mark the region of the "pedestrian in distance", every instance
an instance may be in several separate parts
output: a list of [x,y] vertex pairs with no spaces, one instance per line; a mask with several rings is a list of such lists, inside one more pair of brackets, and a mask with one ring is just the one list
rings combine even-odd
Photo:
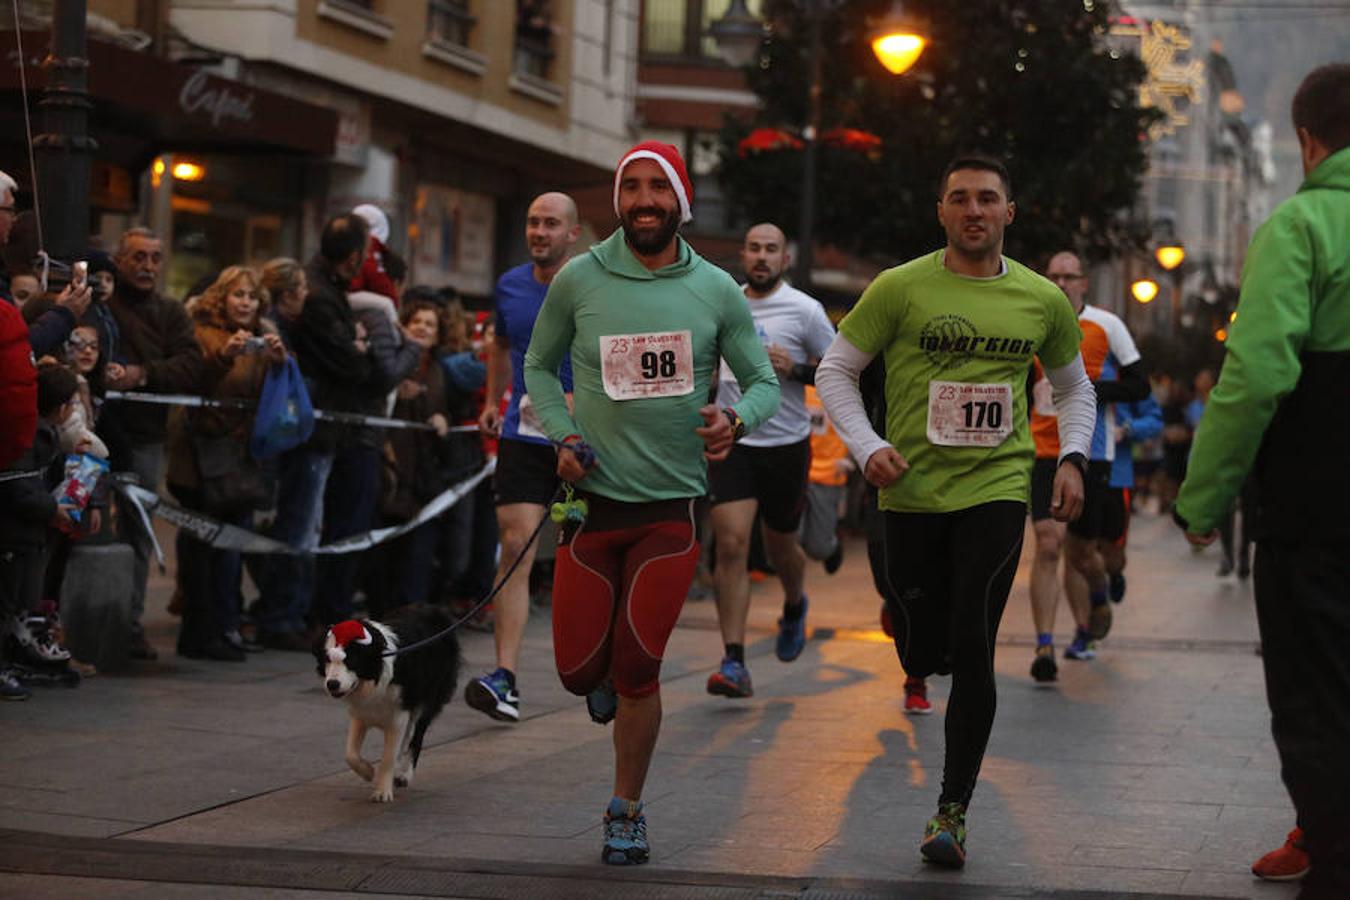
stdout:
[[[1028,423],[1026,380],[1034,356],[1040,356],[1051,382],[1059,418],[1060,460],[1052,489],[1051,509],[1057,518],[1069,522],[1081,512],[1086,458],[1096,414],[1094,394],[1079,352],[1081,335],[1071,303],[1053,284],[1002,253],[1004,231],[1016,215],[1006,168],[997,159],[970,154],[951,161],[939,181],[937,216],[948,237],[946,247],[880,274],[846,318],[817,372],[817,389],[835,426],[878,493],[885,529],[888,593],[895,644],[904,670],[909,676],[953,675],[945,725],[947,741],[938,813],[928,821],[920,850],[926,860],[955,868],[964,864],[967,813],[993,723],[996,702],[993,657],[999,623],[1016,570],[1024,530],[1033,448]],[[878,354],[885,354],[887,418],[884,438],[871,428],[858,387],[860,373]]]
[[1223,368],[1200,421],[1174,517],[1193,545],[1212,544],[1250,474],[1256,483],[1253,584],[1272,727],[1283,779],[1297,813],[1297,826],[1285,846],[1257,861],[1252,870],[1262,878],[1304,878],[1299,900],[1350,898],[1350,598],[1350,474],[1344,453],[1350,434],[1343,412],[1350,404],[1350,126],[1350,64],[1338,63],[1317,68],[1305,77],[1292,100],[1292,115],[1306,176],[1297,193],[1279,206],[1253,236],[1242,274],[1237,318],[1231,325]]
[[[697,562],[696,505],[707,489],[706,462],[725,459],[736,439],[772,418],[782,392],[743,295],[729,276],[697,255],[677,232],[691,217],[692,188],[683,159],[675,147],[648,140],[633,147],[614,172],[614,207],[622,228],[562,269],[550,287],[525,358],[525,382],[547,437],[557,444],[557,475],[580,492],[582,500],[564,504],[553,592],[553,631],[556,668],[566,690],[587,697],[587,709],[595,722],[614,721],[615,778],[603,821],[602,861],[609,864],[645,863],[650,851],[641,796],[659,733],[661,716],[660,671],[663,653],[687,595]],[[741,390],[735,409],[706,402],[719,359],[725,359]],[[569,410],[558,368],[569,352],[573,366],[574,407]]]

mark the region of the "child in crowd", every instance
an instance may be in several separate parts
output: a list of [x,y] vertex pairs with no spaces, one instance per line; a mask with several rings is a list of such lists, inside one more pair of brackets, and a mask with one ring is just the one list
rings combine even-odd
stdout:
[[46,636],[34,636],[26,620],[41,598],[48,525],[69,531],[74,527],[70,508],[57,502],[52,493],[62,479],[63,468],[56,427],[68,417],[77,401],[78,381],[74,372],[55,363],[39,367],[37,391],[38,426],[33,445],[25,454],[0,473],[0,620],[5,624],[0,639],[0,699],[23,700],[29,696],[14,667],[21,652],[31,662],[64,662],[70,656]]

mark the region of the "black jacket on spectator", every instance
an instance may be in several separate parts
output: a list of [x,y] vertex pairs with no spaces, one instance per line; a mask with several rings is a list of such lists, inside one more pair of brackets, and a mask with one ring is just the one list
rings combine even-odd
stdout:
[[32,552],[42,549],[46,540],[48,523],[56,512],[57,504],[52,492],[61,479],[64,466],[56,432],[48,423],[39,420],[33,445],[17,460],[0,472],[0,551]]
[[[355,347],[356,332],[354,315],[346,297],[347,280],[338,275],[323,257],[317,256],[306,266],[309,291],[298,323],[285,330],[304,377],[314,408],[332,411],[361,412],[365,409],[365,387],[371,378],[371,361]],[[319,421],[308,446],[317,450],[333,450],[341,443],[351,439],[352,428]]]
[[[140,390],[152,392],[196,394],[204,364],[191,321],[181,303],[119,282],[108,304],[119,330],[118,362],[143,366],[148,380]],[[116,414],[134,446],[162,443],[166,436],[168,406],[142,403],[119,403]]]

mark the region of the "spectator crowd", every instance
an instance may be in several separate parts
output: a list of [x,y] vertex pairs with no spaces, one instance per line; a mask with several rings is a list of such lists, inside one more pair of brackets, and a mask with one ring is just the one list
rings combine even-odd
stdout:
[[[145,520],[119,486],[134,483],[186,509],[305,550],[411,519],[427,501],[480,471],[493,449],[476,430],[486,382],[483,343],[492,337],[492,322],[466,311],[452,288],[404,287],[407,265],[387,246],[389,226],[382,210],[367,205],[327,221],[310,262],[277,257],[259,268],[234,264],[202,280],[181,300],[159,293],[167,252],[162,237],[143,227],[130,228],[110,252],[92,248],[56,289],[57,274],[31,271],[11,256],[0,278],[0,402],[5,422],[0,462],[0,687],[9,700],[28,696],[26,685],[53,673],[91,675],[95,667],[70,657],[60,616],[63,579],[81,544],[124,542],[133,547],[130,596],[110,598],[126,610],[125,657],[155,659],[141,623],[155,543]],[[245,554],[181,528],[176,534],[176,589],[169,610],[182,617],[175,651],[183,657],[237,662],[264,648],[309,651],[315,632],[358,611],[377,618],[405,605],[440,601],[463,613],[490,588],[497,555],[474,531],[492,505],[489,480],[451,511],[366,552],[316,556],[309,553]],[[268,387],[300,394],[314,410],[408,422],[412,427],[372,427],[365,418],[322,419],[276,447],[259,437]],[[0,172],[0,244],[7,243],[15,223],[14,180]],[[246,604],[242,587],[246,567],[259,591],[256,601]],[[182,396],[203,398],[203,405],[181,404]]]

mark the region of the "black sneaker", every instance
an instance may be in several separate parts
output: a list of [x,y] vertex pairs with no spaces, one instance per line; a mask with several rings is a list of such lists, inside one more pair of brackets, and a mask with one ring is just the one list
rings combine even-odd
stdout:
[[586,705],[588,713],[592,721],[598,724],[605,725],[614,719],[617,712],[617,695],[612,683],[608,680],[586,695]]
[[1111,573],[1109,576],[1109,596],[1111,601],[1115,603],[1122,603],[1126,590],[1126,580],[1123,573]]
[[1047,684],[1057,680],[1057,665],[1055,658],[1053,643],[1037,646],[1030,673],[1036,683],[1041,684]]
[[145,661],[154,661],[158,659],[158,654],[154,647],[150,645],[143,633],[133,634],[129,642],[128,652],[131,659]]
[[255,653],[265,651],[263,645],[239,630],[232,630],[224,633],[223,640],[226,644],[235,649],[247,653]]
[[0,672],[0,700],[13,701],[23,701],[29,699],[31,692],[21,684],[19,680],[9,671]]
[[824,569],[827,574],[833,575],[841,567],[844,556],[844,545],[843,541],[837,539],[835,549],[822,561]]

